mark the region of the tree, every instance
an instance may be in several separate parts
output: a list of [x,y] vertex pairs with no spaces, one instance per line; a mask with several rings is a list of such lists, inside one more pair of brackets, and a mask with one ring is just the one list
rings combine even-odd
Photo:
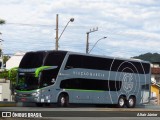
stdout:
[[0,20],[0,25],[1,25],[5,24],[5,20],[1,19]]
[[[4,20],[0,18],[0,25],[1,25],[5,24],[5,20]],[[0,56],[1,58],[2,51],[1,47],[0,50]],[[0,36],[2,34],[0,31]],[[2,41],[0,38],[0,43]]]
[[6,63],[10,58],[10,56],[6,55],[5,56],[4,54],[3,59],[4,64],[6,64]]
[[[5,20],[4,20],[0,18],[0,25],[2,25],[6,23]],[[0,56],[2,52],[1,48],[0,47]],[[2,34],[0,31],[0,36]],[[1,38],[0,41],[1,43]]]
[[160,54],[156,53],[145,53],[147,54],[143,54],[138,56],[132,57],[134,58],[143,60],[153,62],[160,62]]
[[0,47],[0,49],[0,56],[1,58],[1,53],[2,51]]

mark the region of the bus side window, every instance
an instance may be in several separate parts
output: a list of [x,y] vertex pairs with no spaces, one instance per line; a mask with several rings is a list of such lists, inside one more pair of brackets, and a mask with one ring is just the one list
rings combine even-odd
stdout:
[[68,58],[65,68],[64,67],[65,70],[75,68],[81,68],[82,60],[82,56],[80,55],[70,55]]

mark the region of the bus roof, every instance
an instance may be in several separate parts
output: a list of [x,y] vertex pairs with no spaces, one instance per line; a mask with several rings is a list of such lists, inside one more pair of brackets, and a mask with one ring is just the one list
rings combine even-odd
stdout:
[[139,60],[141,59],[127,58],[115,57],[109,56],[103,55],[105,56],[93,54],[89,54],[77,52],[69,51],[61,50],[55,51],[57,50],[42,50],[41,51],[31,51],[26,53],[28,53],[32,52],[36,53],[37,52],[37,53],[44,52],[50,52],[48,53],[54,52],[58,52],[70,54],[75,54],[87,56],[98,57],[103,58],[107,58],[116,59],[129,61],[138,62],[149,63],[150,65],[150,62],[149,61]]
[[149,61],[145,61],[140,59],[126,58],[116,57],[109,56],[103,55],[105,56],[92,54],[81,53],[77,52],[67,51],[69,55],[70,54],[77,54],[82,55],[95,57],[106,58],[116,59],[129,61],[138,62],[149,63],[150,65],[150,62]]

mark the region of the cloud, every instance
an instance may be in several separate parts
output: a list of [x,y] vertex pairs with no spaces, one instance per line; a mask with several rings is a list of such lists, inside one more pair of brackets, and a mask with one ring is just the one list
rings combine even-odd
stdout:
[[[67,50],[71,50],[81,52],[85,52],[86,36],[86,32],[95,27],[99,27],[98,31],[90,34],[89,44],[93,45],[96,41],[106,35],[108,38],[98,43],[92,52],[94,54],[108,55],[108,54],[112,56],[129,57],[143,53],[148,52],[159,52],[159,44],[158,44],[160,37],[159,33],[160,29],[159,23],[160,15],[159,11],[160,9],[160,2],[153,0],[140,1],[138,0],[75,0],[44,0],[2,0],[0,6],[0,17],[7,21],[6,25],[0,26],[0,29],[3,34],[2,36],[5,40],[4,45],[4,52],[7,53],[14,52],[19,50],[23,51],[46,49],[53,49],[55,45],[55,34],[56,14],[59,14],[59,34],[60,34],[71,17],[75,18],[74,22],[69,24],[63,35],[60,40],[60,49]],[[19,24],[21,23],[26,24],[30,24],[30,26],[24,25]],[[10,24],[8,23],[19,23],[17,24]]]

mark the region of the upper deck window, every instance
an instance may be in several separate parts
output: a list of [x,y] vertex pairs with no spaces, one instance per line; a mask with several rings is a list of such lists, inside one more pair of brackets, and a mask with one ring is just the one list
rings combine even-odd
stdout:
[[42,66],[61,66],[63,60],[66,54],[66,52],[58,51],[39,51],[37,52],[29,52],[25,54],[21,62],[19,67],[22,68],[28,69],[29,68],[36,68]]
[[114,60],[112,59],[106,58],[94,57],[90,56],[76,55],[70,55],[67,62],[65,69],[76,68],[84,68],[89,69],[104,70],[109,70],[112,62]]
[[119,72],[135,73],[140,74],[148,74],[150,71],[150,64],[148,63],[144,63],[132,61],[126,60],[115,59],[107,58],[96,57],[90,56],[80,55],[72,54],[74,55],[70,55],[66,64],[65,69],[77,68],[88,69],[103,70]]
[[28,52],[30,53],[26,53],[23,58],[21,62],[20,63],[19,67],[22,68],[35,68],[39,67],[43,65],[43,61],[46,54],[46,52]]

